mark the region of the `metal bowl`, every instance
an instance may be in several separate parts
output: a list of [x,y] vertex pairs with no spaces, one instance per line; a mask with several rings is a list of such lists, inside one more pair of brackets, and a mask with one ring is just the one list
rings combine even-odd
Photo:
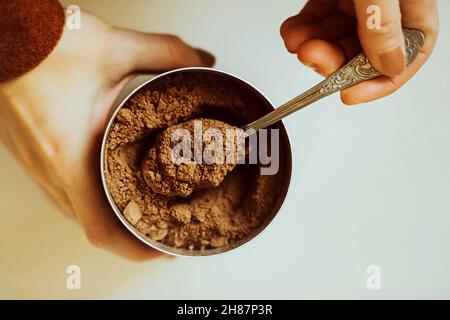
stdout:
[[[274,110],[272,103],[257,89],[253,85],[234,75],[214,69],[208,68],[192,67],[194,68],[184,68],[171,71],[155,76],[141,76],[132,81],[124,88],[113,106],[110,116],[103,138],[101,149],[100,163],[102,183],[108,200],[113,210],[119,219],[129,231],[141,241],[147,245],[153,248],[166,253],[178,256],[207,256],[219,254],[233,250],[240,247],[260,234],[272,221],[279,211],[284,201],[287,194],[290,182],[292,166],[292,157],[289,139],[285,128],[281,121],[275,124],[272,128],[279,128],[280,148],[280,167],[283,171],[276,174],[283,174],[282,185],[279,191],[279,197],[270,212],[260,226],[237,242],[218,248],[202,250],[190,250],[171,247],[151,239],[137,230],[134,226],[129,223],[117,206],[110,192],[106,179],[105,167],[106,155],[106,145],[111,128],[118,112],[134,94],[147,85],[170,75],[181,73],[194,73],[229,81],[238,86],[254,99],[258,101],[258,108],[261,108],[259,117],[260,116]],[[252,121],[257,117],[253,119],[245,119]]]

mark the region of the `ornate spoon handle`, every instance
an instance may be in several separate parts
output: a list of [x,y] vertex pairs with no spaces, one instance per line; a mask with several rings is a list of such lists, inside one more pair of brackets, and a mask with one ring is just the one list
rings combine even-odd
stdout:
[[[337,92],[366,80],[372,79],[381,75],[370,63],[368,59],[364,53],[361,53],[323,81],[306,92],[287,102],[268,114],[241,128],[245,131],[250,130],[258,130],[269,126],[277,122],[283,118],[309,105],[314,102],[331,94]],[[417,56],[425,40],[424,34],[419,30],[404,28],[403,30],[405,42],[406,56],[406,65],[409,65]]]

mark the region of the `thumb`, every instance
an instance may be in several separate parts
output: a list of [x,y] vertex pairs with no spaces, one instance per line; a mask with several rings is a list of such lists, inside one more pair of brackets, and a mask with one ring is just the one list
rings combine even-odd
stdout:
[[207,51],[191,47],[178,37],[173,35],[155,34],[151,34],[122,29],[117,30],[119,34],[118,38],[120,48],[126,52],[127,66],[128,72],[132,73],[140,71],[161,71],[184,67],[190,67],[194,66],[205,67],[210,67],[214,65],[215,61],[215,57]]
[[[400,74],[405,68],[404,40],[402,30],[401,14],[400,9],[399,0],[353,0],[358,24],[358,32],[361,44],[371,63],[377,71],[388,76],[392,76]],[[375,23],[370,23],[371,19],[375,21],[379,18],[379,26]]]

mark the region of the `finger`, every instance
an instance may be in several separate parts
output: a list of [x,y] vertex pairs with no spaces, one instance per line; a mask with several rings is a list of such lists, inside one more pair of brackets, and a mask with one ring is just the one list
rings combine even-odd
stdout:
[[356,34],[351,36],[345,37],[334,42],[335,44],[339,46],[341,50],[345,53],[346,58],[346,62],[352,59],[362,51],[358,36]]
[[[405,69],[404,48],[404,40],[403,38],[399,0],[354,0],[355,11],[358,22],[358,32],[363,49],[373,66],[380,72],[386,75],[391,76],[398,75]],[[368,10],[369,6],[373,6],[380,9],[380,28],[368,26],[368,21],[369,17]]]
[[437,39],[439,26],[439,21],[437,9],[437,0],[423,0],[419,1],[415,0],[401,0],[400,4],[401,6],[403,26],[416,29],[423,31],[425,35],[425,42],[421,50],[425,54],[429,56],[433,49]]
[[344,103],[351,105],[375,100],[388,95],[394,92],[406,83],[420,68],[426,61],[430,55],[435,45],[438,33],[439,25],[436,1],[432,0],[419,1],[409,0],[402,0],[401,4],[403,24],[407,27],[418,29],[425,33],[425,43],[415,61],[406,68],[405,72],[397,76],[389,78],[385,77],[381,77],[373,80],[364,82],[345,90],[341,94],[341,98]]
[[306,42],[313,39],[319,39],[325,36],[324,30],[319,27],[315,25],[310,25],[300,24],[294,26],[290,28],[288,32],[286,32],[284,38],[283,38],[286,49],[291,53],[299,52],[301,46]]
[[347,15],[341,13],[337,13],[330,16],[321,22],[316,24],[300,23],[290,26],[290,28],[285,30],[283,39],[286,47],[289,52],[293,53],[297,52],[300,46],[307,41],[313,39],[317,38],[332,41],[342,38],[354,33],[356,21]]
[[176,68],[197,66],[202,67],[210,67],[214,65],[215,59],[213,55],[204,50],[191,47],[178,37],[173,35],[153,34],[149,34],[128,30],[121,29],[117,31],[117,39],[121,39],[121,43],[122,49],[127,53],[126,57],[128,64],[127,68],[130,72],[147,71],[162,71]]
[[344,13],[351,17],[355,17],[355,11],[354,7],[353,0],[340,0],[338,6],[338,10],[343,13]]
[[384,76],[367,81],[362,82],[356,85],[341,91],[341,98],[342,102],[348,105],[353,105],[373,101],[386,96],[396,91],[408,81],[418,70],[420,66],[424,64],[428,57],[424,53],[420,52],[416,59],[412,62],[404,72],[397,76],[390,77]]
[[312,68],[320,74],[324,76],[328,76],[333,73],[345,63],[361,51],[358,38],[354,35],[340,39],[333,43],[318,39],[309,40],[300,47],[297,53],[298,60],[307,66]]
[[300,61],[307,66],[310,67],[320,74],[324,76],[328,76],[340,67],[344,63],[346,58],[345,54],[338,45],[319,39],[314,39],[306,42],[300,47],[297,56]]
[[337,0],[309,0],[298,15],[293,16],[284,21],[280,28],[280,33],[283,38],[285,33],[291,26],[301,23],[308,24],[313,24],[322,21],[330,15],[336,10],[338,2]]

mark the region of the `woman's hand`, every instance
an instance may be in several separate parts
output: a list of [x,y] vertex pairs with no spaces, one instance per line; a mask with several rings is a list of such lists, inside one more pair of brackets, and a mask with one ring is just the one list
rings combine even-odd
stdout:
[[[355,56],[363,49],[373,66],[385,76],[358,84],[341,92],[341,100],[347,104],[354,104],[371,101],[391,94],[412,78],[429,57],[435,44],[438,32],[438,20],[436,0],[310,0],[299,14],[288,19],[281,25],[281,32],[285,45],[289,52],[297,54],[299,60],[307,66],[311,67],[323,76],[328,76],[349,60]],[[418,29],[425,33],[426,41],[415,61],[406,68],[404,62],[404,41],[401,26]],[[373,24],[369,19],[373,19],[375,13],[373,4],[380,14],[380,28],[372,28]]]
[[28,171],[66,215],[77,220],[92,244],[133,260],[142,260],[154,257],[157,253],[140,242],[125,229],[114,215],[105,197],[99,176],[99,155],[101,139],[110,109],[117,95],[132,75],[141,71],[156,71],[189,66],[211,66],[214,62],[214,57],[204,51],[192,48],[174,36],[167,35],[145,34],[112,27],[90,14],[83,13],[81,30],[65,30],[60,42],[48,58],[37,67],[23,76],[5,83],[0,83],[0,138],[22,163]]

